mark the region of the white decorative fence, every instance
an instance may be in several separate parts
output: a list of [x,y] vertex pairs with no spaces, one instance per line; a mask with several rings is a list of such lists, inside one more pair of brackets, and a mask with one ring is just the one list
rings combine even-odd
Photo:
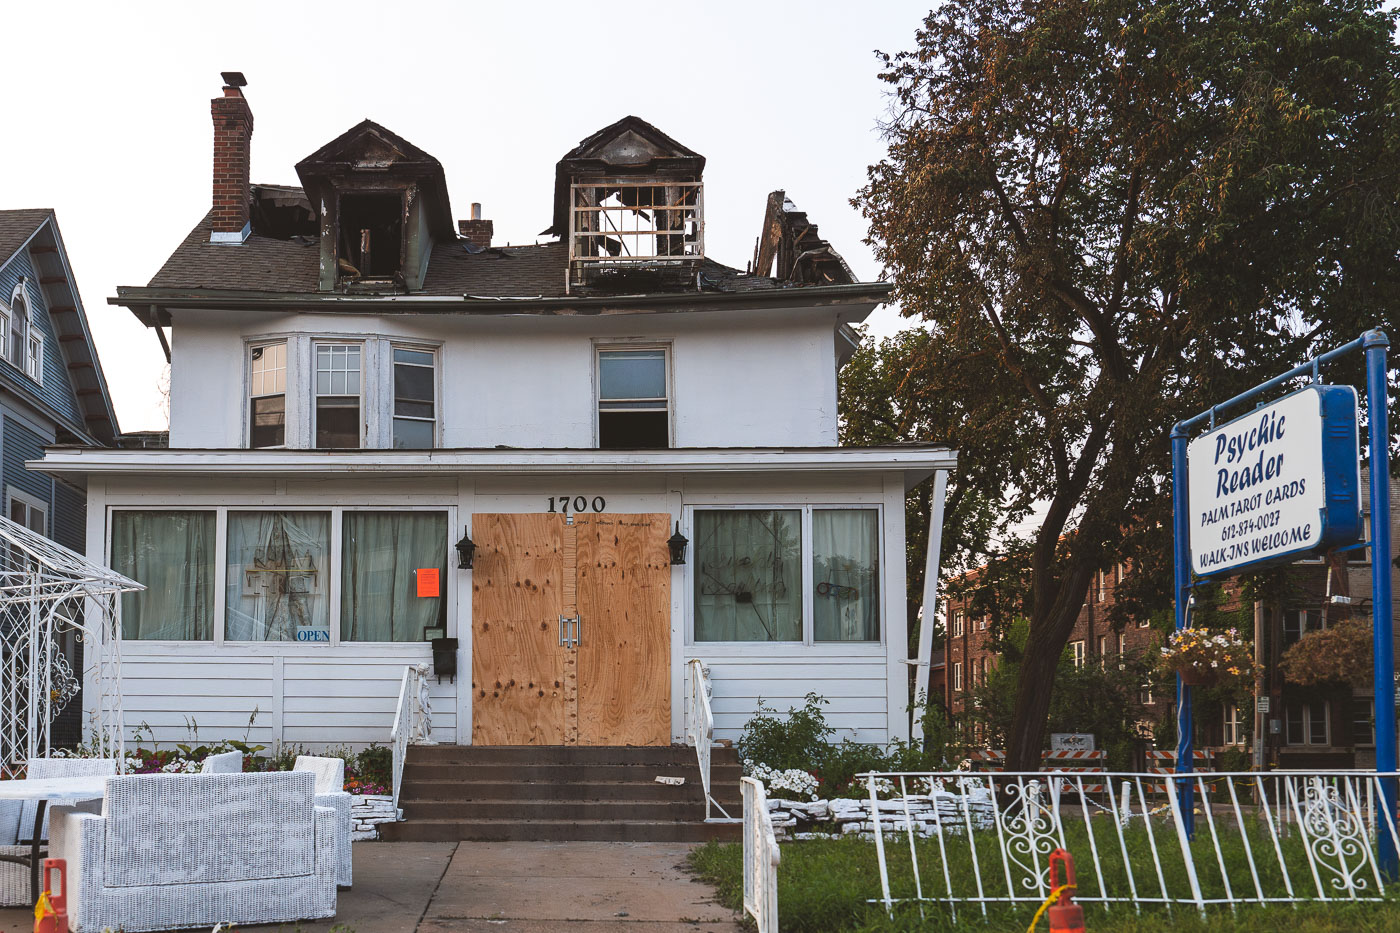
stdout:
[[403,771],[408,746],[435,744],[431,737],[431,707],[429,695],[429,666],[421,663],[405,667],[391,730],[392,764],[392,789],[393,805],[397,813]]
[[[9,777],[23,768],[28,758],[49,756],[53,717],[79,696],[80,686],[88,692],[87,706],[91,711],[87,737],[98,756],[124,761],[121,691],[119,616],[121,594],[145,589],[139,583],[98,564],[13,521],[0,516],[0,772]],[[65,653],[65,640],[81,646],[83,671],[74,671]]]
[[688,662],[689,676],[689,696],[685,711],[685,726],[686,742],[695,747],[706,807],[705,820],[712,821],[712,808],[719,810],[725,821],[731,820],[728,813],[714,798],[711,791],[711,751],[713,743],[714,719],[710,698],[710,685],[708,672],[700,659],[692,659]]
[[[1051,892],[1048,857],[1055,848],[1068,849],[1077,861],[1076,901],[1088,905],[1192,905],[1204,912],[1207,905],[1379,900],[1385,893],[1385,876],[1376,856],[1376,833],[1400,848],[1395,814],[1380,806],[1382,783],[1398,776],[1352,771],[1311,772],[1283,771],[1196,774],[1164,779],[1160,774],[1120,773],[1086,775],[1035,773],[875,773],[862,776],[869,795],[881,890],[871,901],[891,910],[903,903],[942,903],[956,912],[961,905],[985,912],[992,904],[1040,904]],[[912,809],[909,802],[933,797],[958,801],[951,814],[947,805]],[[1194,838],[1189,834],[1183,801],[1187,787],[1194,796]],[[1115,791],[1097,796],[1087,786],[1107,780]]]
[[756,920],[758,933],[778,933],[777,876],[780,853],[769,814],[765,787],[756,779],[745,777],[740,780],[743,800],[743,903],[745,911]]

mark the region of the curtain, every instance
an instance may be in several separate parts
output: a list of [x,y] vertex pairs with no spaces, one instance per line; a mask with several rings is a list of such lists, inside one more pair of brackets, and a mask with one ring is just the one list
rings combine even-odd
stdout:
[[[445,512],[345,512],[343,518],[341,618],[342,641],[423,642],[425,627],[445,627],[446,601],[443,589],[446,585],[447,521]],[[439,582],[436,596],[417,596],[417,570],[437,569]]]
[[288,641],[329,642],[328,602],[326,598],[330,518],[329,513],[229,511],[228,516],[228,559],[225,639],[232,641]]
[[819,510],[813,512],[813,541],[814,641],[875,641],[879,639],[878,515],[875,510]]
[[145,591],[121,594],[122,632],[125,639],[193,640],[213,640],[215,512],[209,511],[114,511],[112,529],[112,568],[148,587]]
[[801,513],[797,510],[696,510],[695,514],[695,640],[700,641],[802,641]]

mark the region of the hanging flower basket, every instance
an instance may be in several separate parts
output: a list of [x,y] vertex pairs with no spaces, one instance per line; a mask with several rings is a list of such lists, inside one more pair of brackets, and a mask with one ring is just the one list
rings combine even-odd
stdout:
[[1184,685],[1211,687],[1253,677],[1255,670],[1251,646],[1241,639],[1236,629],[1220,632],[1198,629],[1185,629],[1172,633],[1161,652],[1160,669],[1165,673],[1179,675]]

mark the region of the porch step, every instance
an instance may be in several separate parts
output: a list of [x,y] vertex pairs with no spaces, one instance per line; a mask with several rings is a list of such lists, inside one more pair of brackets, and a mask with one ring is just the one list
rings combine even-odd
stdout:
[[735,841],[741,839],[741,826],[734,823],[592,820],[557,821],[507,819],[473,820],[422,820],[380,824],[381,837],[388,841],[574,841],[680,842]]
[[[705,801],[693,747],[532,747],[412,746],[405,763],[400,798],[405,820],[380,826],[383,838],[396,841],[488,840],[668,841],[685,842],[740,838],[738,824],[704,823]],[[714,796],[731,815],[740,815],[739,761],[733,748],[713,748],[711,774]],[[681,785],[657,783],[657,776],[685,779]]]

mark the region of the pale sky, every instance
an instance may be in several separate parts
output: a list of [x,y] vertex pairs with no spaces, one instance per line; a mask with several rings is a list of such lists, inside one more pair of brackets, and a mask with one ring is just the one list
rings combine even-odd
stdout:
[[[716,260],[742,269],[751,257],[768,191],[783,187],[865,281],[880,271],[862,240],[866,224],[848,202],[884,149],[877,126],[889,105],[873,51],[909,48],[928,3],[904,2],[510,4],[337,2],[284,2],[27,4],[7,8],[0,83],[5,89],[0,208],[54,207],[124,431],[166,427],[159,389],[165,363],[155,335],[107,300],[119,285],[144,285],[209,206],[212,134],[209,100],[220,94],[220,71],[244,71],[254,119],[252,181],[297,184],[294,164],[366,116],[435,155],[444,164],[455,216],[466,217],[474,200],[495,223],[496,242],[531,242],[550,223],[554,163],[583,137],[627,114],[636,114],[706,157],[706,250]],[[881,309],[870,320],[875,334],[891,334],[903,324],[891,309]]]

